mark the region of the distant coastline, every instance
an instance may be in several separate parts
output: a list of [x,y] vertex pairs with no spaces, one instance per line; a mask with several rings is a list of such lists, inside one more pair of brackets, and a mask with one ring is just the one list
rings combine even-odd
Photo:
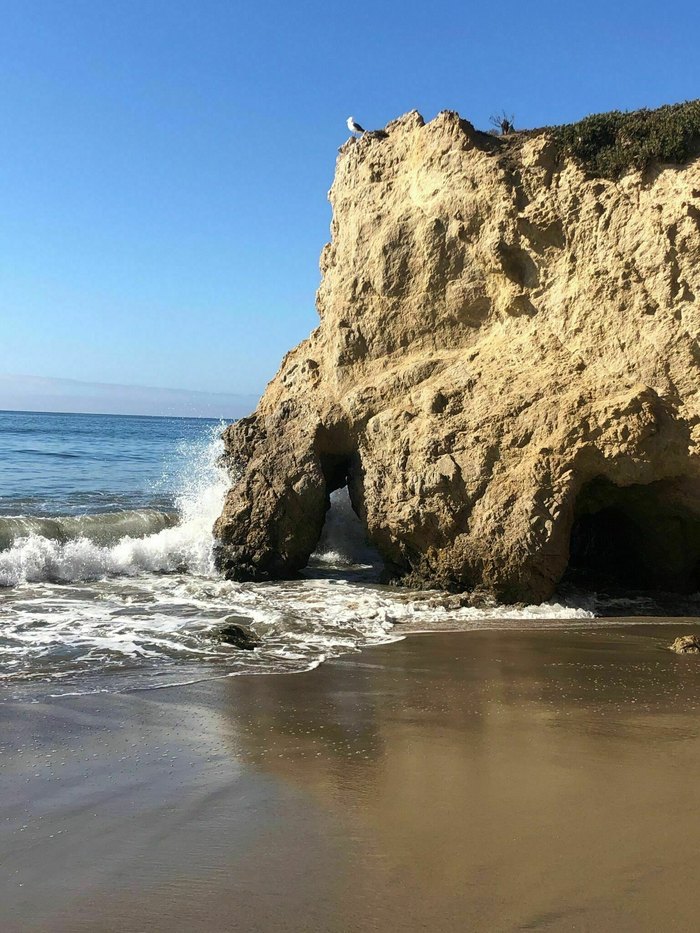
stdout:
[[221,420],[226,422],[230,420],[228,416],[182,415],[158,414],[137,414],[110,412],[60,411],[53,411],[34,409],[10,409],[0,408],[0,414],[21,415],[44,415],[61,417],[66,415],[91,418],[100,417],[119,419],[126,418],[159,420],[164,419],[187,420],[198,420],[214,422]]
[[129,416],[199,418],[234,420],[248,414],[255,408],[259,395],[252,393],[239,393],[92,382],[74,379],[42,377],[25,374],[0,373],[0,410],[19,412]]

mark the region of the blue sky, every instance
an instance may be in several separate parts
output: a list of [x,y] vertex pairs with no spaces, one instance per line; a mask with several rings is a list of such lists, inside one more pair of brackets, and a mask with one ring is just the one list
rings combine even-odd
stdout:
[[695,3],[567,2],[320,2],[129,0],[14,0],[0,3],[0,321],[0,372],[47,379],[164,387],[193,392],[256,395],[274,373],[282,354],[315,327],[314,293],[318,283],[318,254],[327,237],[330,213],[326,198],[349,113],[371,128],[415,107],[428,119],[447,107],[487,129],[489,114],[505,107],[522,127],[574,120],[590,112],[658,105],[698,96],[699,5]]

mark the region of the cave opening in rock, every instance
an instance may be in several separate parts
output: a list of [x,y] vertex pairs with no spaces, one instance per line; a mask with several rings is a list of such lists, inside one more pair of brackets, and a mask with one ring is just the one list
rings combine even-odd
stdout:
[[327,497],[327,509],[319,540],[310,563],[338,569],[363,568],[374,573],[382,570],[383,562],[377,550],[369,542],[366,526],[361,514],[362,502],[361,470],[358,455],[323,454],[320,459],[326,483]]
[[602,476],[583,486],[577,498],[570,540],[569,559],[564,581],[589,589],[661,590],[682,593],[696,592],[700,587],[700,519],[684,500],[682,487],[675,481],[661,481],[643,485],[617,486]]
[[571,579],[586,586],[613,585],[643,590],[649,578],[648,569],[640,544],[643,532],[625,513],[622,509],[611,506],[591,514],[581,514],[574,522],[571,534],[569,563],[567,573]]

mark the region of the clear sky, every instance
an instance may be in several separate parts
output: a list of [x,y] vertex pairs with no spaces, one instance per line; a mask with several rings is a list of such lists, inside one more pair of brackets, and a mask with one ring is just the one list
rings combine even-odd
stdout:
[[318,254],[328,235],[330,212],[326,197],[349,113],[372,129],[415,107],[428,119],[447,107],[487,129],[489,115],[505,107],[522,127],[570,121],[591,112],[652,106],[699,96],[700,5],[696,2],[565,2],[435,2],[227,0],[0,0],[0,372],[51,379],[161,387],[209,393],[258,394],[274,373],[282,354],[315,327],[314,293],[318,283]]

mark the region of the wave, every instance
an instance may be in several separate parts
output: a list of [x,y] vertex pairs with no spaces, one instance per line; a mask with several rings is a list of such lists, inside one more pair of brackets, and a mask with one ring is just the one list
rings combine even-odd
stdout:
[[213,573],[213,524],[220,513],[230,478],[218,464],[224,446],[218,437],[191,451],[181,493],[176,499],[177,513],[172,513],[151,509],[141,509],[91,515],[42,518],[19,516],[0,519],[0,586],[8,587],[23,583],[89,581],[111,576],[133,576],[143,572],[169,572],[178,570],[206,574]]
[[73,453],[62,451],[50,451],[31,448],[26,449],[20,448],[16,448],[14,451],[15,454],[26,455],[30,455],[33,457],[42,457],[60,459],[82,459],[82,455],[77,453]]
[[41,517],[21,515],[0,517],[0,551],[9,549],[20,539],[36,536],[63,543],[81,538],[103,545],[113,544],[125,537],[140,537],[155,533],[174,525],[180,520],[177,513],[151,509],[133,509],[121,511],[72,516]]

